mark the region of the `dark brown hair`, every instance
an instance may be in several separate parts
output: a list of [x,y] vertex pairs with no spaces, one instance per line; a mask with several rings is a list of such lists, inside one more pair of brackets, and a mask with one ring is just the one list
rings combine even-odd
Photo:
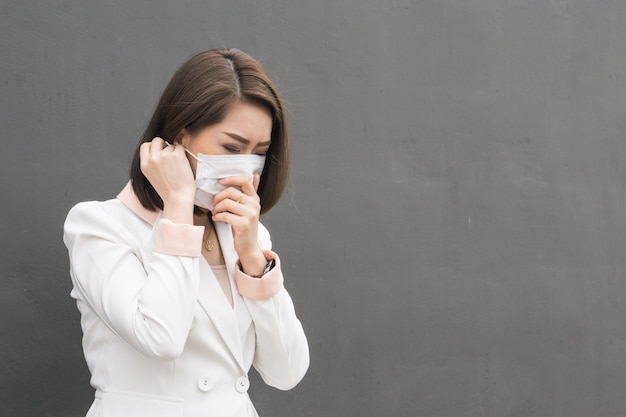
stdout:
[[230,105],[237,102],[244,102],[262,106],[270,110],[273,120],[270,144],[258,191],[261,202],[261,213],[267,212],[279,199],[285,187],[289,173],[289,144],[286,117],[282,101],[275,87],[260,64],[253,58],[244,52],[234,49],[215,49],[195,54],[178,69],[164,90],[150,121],[138,145],[131,164],[130,175],[133,189],[142,205],[149,210],[163,209],[163,201],[140,169],[139,147],[157,136],[172,143],[183,128],[193,135],[208,126],[221,122],[225,117]]

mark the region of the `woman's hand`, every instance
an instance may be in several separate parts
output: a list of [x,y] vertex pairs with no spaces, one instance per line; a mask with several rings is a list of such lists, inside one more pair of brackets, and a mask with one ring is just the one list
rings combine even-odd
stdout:
[[258,244],[257,236],[260,213],[260,199],[257,192],[261,176],[255,174],[252,181],[242,176],[237,176],[221,179],[220,183],[228,188],[216,194],[213,200],[213,220],[228,223],[232,228],[235,249],[244,272],[249,275],[260,275],[264,271],[267,261]]
[[160,196],[164,203],[163,217],[168,219],[175,223],[182,223],[193,224],[193,205],[196,191],[193,173],[183,147],[170,145],[160,138],[155,138],[150,142],[144,142],[140,148],[140,164],[141,170]]

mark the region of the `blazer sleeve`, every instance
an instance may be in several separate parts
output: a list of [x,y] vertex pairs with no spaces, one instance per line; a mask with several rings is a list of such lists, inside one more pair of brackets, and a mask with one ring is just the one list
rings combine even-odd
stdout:
[[[152,231],[154,243],[139,241],[142,237],[130,231],[118,215],[103,209],[104,203],[90,202],[78,204],[70,211],[64,225],[64,241],[69,251],[71,275],[74,286],[72,296],[83,302],[115,333],[136,350],[150,356],[170,360],[181,354],[192,323],[199,282],[198,258],[190,255],[195,252],[184,245],[172,248],[159,242],[172,241],[168,236],[189,237],[190,245],[200,246],[202,231],[188,225],[175,225],[165,220],[158,221]],[[162,246],[160,253],[149,247]],[[128,210],[127,216],[134,215]],[[143,255],[146,247],[148,255]]]
[[267,384],[281,390],[289,390],[298,384],[304,376],[309,366],[309,350],[307,340],[301,323],[297,317],[292,300],[283,285],[282,271],[278,255],[271,251],[271,240],[266,229],[261,226],[260,231],[260,240],[267,257],[274,257],[277,262],[271,273],[275,276],[271,278],[280,279],[280,285],[274,293],[265,299],[254,299],[244,296],[244,300],[250,313],[255,326],[256,340],[255,355],[253,365]]

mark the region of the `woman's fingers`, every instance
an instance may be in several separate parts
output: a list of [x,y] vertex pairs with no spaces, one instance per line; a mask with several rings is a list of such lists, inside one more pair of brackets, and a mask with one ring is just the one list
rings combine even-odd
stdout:
[[260,182],[260,175],[256,173],[255,173],[253,177],[253,187],[255,191],[255,194],[258,190],[258,189]]
[[260,199],[256,194],[248,195],[238,189],[233,187],[229,187],[215,196],[213,202],[214,208],[213,213],[216,214],[224,212],[229,212],[241,216],[252,217],[258,219],[260,212]]
[[251,196],[256,196],[256,191],[258,187],[258,180],[256,186],[254,183],[257,176],[258,178],[258,174],[254,174],[253,180],[251,182],[249,177],[243,176],[235,176],[224,178],[219,180],[220,184],[229,187],[239,187],[246,195]]
[[164,202],[171,199],[177,199],[182,197],[185,201],[189,199],[193,200],[195,193],[195,183],[191,169],[183,148],[178,146],[170,145],[160,138],[154,138],[152,141],[143,143],[140,148],[140,164],[142,172],[150,182]]
[[148,169],[153,168],[153,166],[159,158],[161,152],[167,145],[165,141],[160,138],[156,137],[152,141],[148,142],[144,142],[140,147],[140,164],[142,168],[142,172],[145,168]]
[[225,211],[229,211],[234,212],[238,211],[238,205],[250,206],[260,211],[260,199],[253,184],[247,177],[239,176],[225,178],[220,180],[220,184],[229,187],[215,195],[213,200],[214,212]]
[[252,253],[258,250],[257,233],[260,214],[260,200],[250,179],[245,177],[230,177],[219,181],[223,185],[227,185],[228,188],[218,193],[214,198],[213,221],[229,223],[232,227],[235,247],[241,259]]

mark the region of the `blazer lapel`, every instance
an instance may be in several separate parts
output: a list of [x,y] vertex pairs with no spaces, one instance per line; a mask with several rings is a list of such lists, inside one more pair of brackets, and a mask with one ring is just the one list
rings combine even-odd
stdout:
[[237,261],[238,261],[238,256],[234,248],[234,243],[231,226],[228,223],[218,222],[214,224],[225,261],[229,277],[234,277],[234,273]]
[[231,291],[233,296],[233,306],[239,328],[239,334],[242,338],[248,329],[252,321],[250,314],[241,295],[239,293],[234,278],[235,268],[237,268],[238,256],[234,248],[234,244],[231,227],[226,223],[215,223],[216,230],[222,250],[226,265],[231,287]]
[[[202,276],[201,275],[200,284],[198,302],[203,309],[211,319],[214,325],[243,372],[247,372],[243,360],[243,355],[241,343],[239,335],[239,325],[235,311],[231,307],[226,298],[209,265],[204,258],[200,259]],[[232,277],[237,259],[236,253],[234,251],[232,233],[229,225],[222,223],[215,223],[216,229],[224,257],[229,277]],[[237,309],[237,294],[233,292],[234,305]]]

